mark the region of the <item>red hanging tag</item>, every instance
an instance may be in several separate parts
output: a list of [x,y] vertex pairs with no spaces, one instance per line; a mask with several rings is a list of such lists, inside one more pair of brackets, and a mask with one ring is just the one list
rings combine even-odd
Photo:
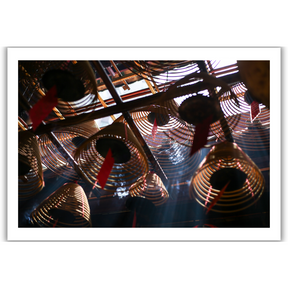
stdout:
[[114,158],[113,158],[111,149],[109,147],[109,149],[106,156],[101,168],[98,174],[97,179],[102,189],[104,189],[105,186],[108,178],[113,167],[114,163]]
[[213,115],[212,115],[207,118],[201,123],[195,126],[195,133],[193,142],[191,150],[190,155],[191,156],[200,149],[207,143],[207,139],[209,132],[210,125],[212,121]]
[[259,103],[257,101],[253,101],[251,104],[250,109],[251,107],[250,115],[251,113],[251,121],[252,123],[259,114],[260,114],[260,110]]
[[132,227],[136,227],[136,210],[134,210],[134,215],[133,220]]
[[228,182],[221,190],[218,195],[214,198],[212,202],[208,208],[207,213],[206,211],[206,215],[217,202],[222,196],[230,182],[229,180]]
[[157,132],[157,123],[156,116],[155,118],[152,130],[152,135],[154,141],[155,137],[155,136]]
[[46,94],[47,95],[43,96],[31,109],[30,108],[29,115],[32,122],[34,132],[36,129],[42,122],[50,113],[55,106],[57,106],[58,102],[58,98],[56,97],[57,93],[57,89],[55,84]]

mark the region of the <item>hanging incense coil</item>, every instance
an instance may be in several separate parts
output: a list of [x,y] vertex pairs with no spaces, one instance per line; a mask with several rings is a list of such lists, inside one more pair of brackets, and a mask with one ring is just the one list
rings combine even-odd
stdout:
[[183,101],[179,108],[179,114],[181,118],[192,125],[196,126],[204,121],[208,117],[212,116],[210,127],[207,139],[208,145],[215,140],[215,130],[219,131],[220,136],[216,134],[217,139],[221,138],[228,139],[231,133],[231,128],[228,124],[217,99],[199,95],[195,95],[197,96],[192,96]]
[[104,188],[105,192],[103,196],[113,196],[115,191],[120,191],[128,190],[131,185],[139,178],[148,172],[148,161],[142,147],[130,129],[123,123],[115,122],[101,130],[87,140],[76,150],[75,159],[82,171],[87,181],[99,188],[101,187],[98,182],[97,177],[110,147],[114,160],[114,164]]
[[150,172],[145,175],[139,179],[129,188],[129,193],[131,197],[141,196],[151,201],[156,206],[162,205],[163,204],[168,200],[169,196],[169,194],[164,185],[160,177],[156,174],[152,172]]
[[[237,125],[240,115],[234,115],[228,119],[231,114],[227,114],[225,110],[222,109],[221,102],[229,102],[231,106],[239,106],[238,97],[225,82],[206,73],[201,72],[199,73],[192,73],[179,80],[169,87],[167,91],[160,97],[159,101],[169,100],[170,98],[178,99],[182,102],[179,108],[180,117],[191,125],[192,129],[207,116],[214,115],[208,136],[208,141],[207,145],[215,144],[218,141],[223,139],[226,140],[231,138],[231,132]],[[208,114],[207,107],[211,110]],[[204,95],[205,93],[211,96],[209,97]]]
[[256,203],[263,194],[265,184],[263,175],[259,169],[255,164],[239,147],[236,143],[226,141],[214,146],[203,160],[201,164],[191,180],[189,192],[191,198],[193,198],[201,205],[207,209],[223,188],[228,184],[222,196],[218,200],[211,210],[212,211],[224,213],[231,213],[240,211],[245,209]]
[[[39,143],[40,151],[42,162],[49,170],[53,172],[52,177],[58,175],[69,181],[73,181],[77,180],[82,181],[79,177],[74,168],[74,167],[69,164],[65,158],[59,151],[46,134],[42,134],[39,138]],[[63,128],[57,130],[53,132],[55,136],[60,142],[62,146],[66,149],[69,154],[73,157],[76,150],[79,147],[92,135],[93,135],[99,131],[99,128],[95,121],[90,121],[82,124]]]
[[65,184],[54,192],[48,197],[32,212],[30,216],[32,225],[37,227],[87,227],[92,226],[90,215],[90,209],[87,197],[82,187],[74,182]]
[[42,190],[44,186],[44,181],[42,168],[41,157],[40,157],[38,141],[35,135],[29,131],[18,131],[18,173],[19,201],[24,201],[32,197]]
[[270,106],[270,61],[237,61],[238,66],[240,75],[245,85],[248,89],[253,99],[260,103],[263,103],[269,110]]
[[[193,139],[194,130],[191,125],[179,118],[178,109],[179,105],[172,99],[172,100],[162,102],[162,103],[143,108],[130,111],[131,116],[135,124],[148,145],[153,148],[160,147],[165,140],[170,139],[182,145],[186,146],[190,146]],[[123,115],[116,120],[118,122],[125,122]],[[154,134],[153,133],[155,118],[156,120],[156,130]]]
[[53,85],[56,85],[58,90],[57,97],[59,97],[57,106],[54,109],[54,115],[52,111],[45,121],[52,121],[56,119],[69,117],[91,111],[95,110],[96,105],[95,100],[97,97],[97,87],[94,73],[88,61],[19,61],[19,72],[20,76],[19,89],[20,93],[26,98],[32,108],[43,96],[44,96]]
[[[226,101],[224,100],[220,102],[221,109],[226,116],[226,120],[230,128],[231,125],[231,121],[237,117],[237,125],[233,126],[232,133],[233,138],[236,143],[246,151],[246,149],[252,150],[256,150],[259,148],[260,150],[267,149],[269,146],[270,140],[268,135],[268,131],[270,128],[270,112],[268,108],[261,104],[259,104],[260,113],[252,122],[251,115],[251,100],[247,99],[247,89],[243,83],[239,83],[232,86],[231,89],[237,96],[239,106],[233,105],[232,101]],[[220,129],[213,125],[210,126],[211,130],[214,135],[221,141],[225,140],[222,133],[222,129]],[[224,93],[222,98],[229,97],[228,93]],[[253,135],[252,131],[256,132]]]

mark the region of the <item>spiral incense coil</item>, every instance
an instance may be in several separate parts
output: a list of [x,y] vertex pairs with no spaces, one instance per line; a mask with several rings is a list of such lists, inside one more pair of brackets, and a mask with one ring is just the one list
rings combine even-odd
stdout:
[[44,186],[44,180],[43,175],[42,166],[38,143],[36,136],[32,133],[26,130],[18,132],[18,174],[19,200],[24,201],[32,197],[42,190]]
[[[67,180],[72,181],[77,180],[79,177],[77,173],[75,172],[74,167],[69,164],[63,155],[59,152],[58,148],[54,145],[46,134],[42,134],[39,139],[40,152],[42,161],[43,164],[51,171]],[[61,143],[63,147],[67,150],[69,154],[73,156],[77,148],[92,135],[93,135],[99,131],[99,128],[95,122],[96,121],[91,121],[78,125],[77,125],[59,129],[57,131],[53,132],[56,137]]]
[[[239,104],[239,107],[235,105],[231,102],[223,100],[219,103],[224,114],[229,127],[233,127],[232,132],[233,138],[236,143],[245,150],[244,147],[245,145],[248,150],[266,149],[270,146],[270,142],[268,130],[270,129],[270,112],[268,108],[261,104],[260,105],[260,113],[254,120],[255,124],[251,122],[251,108],[249,102],[245,99],[246,95],[247,89],[243,83],[239,83],[231,88],[237,96]],[[222,133],[222,129],[211,124],[211,130],[214,135],[221,141],[225,140]],[[237,125],[230,124],[236,119]],[[224,94],[224,98],[229,94]],[[246,144],[243,146],[244,142]]]
[[[49,76],[49,79],[45,81],[47,86],[44,85],[43,80],[49,73],[53,73],[58,71],[69,74],[70,73],[76,80],[70,79],[71,83],[75,83],[72,81],[79,81],[79,85],[83,86],[83,98],[76,100],[64,100],[60,98],[58,100],[58,105],[56,106],[57,112],[54,108],[54,113],[61,112],[57,117],[69,117],[86,112],[90,112],[95,110],[96,104],[94,100],[97,98],[97,87],[94,73],[88,61],[19,61],[20,87],[23,92],[23,96],[26,97],[30,105],[33,106],[48,92],[47,84],[52,83],[51,78],[57,79],[58,76]],[[51,112],[46,121],[53,120],[53,112]],[[75,89],[70,91],[71,95]]]
[[[238,107],[239,105],[237,96],[225,82],[206,73],[200,72],[198,73],[192,73],[179,80],[169,87],[167,91],[163,93],[162,97],[160,97],[159,101],[169,100],[170,98],[186,97],[187,99],[183,101],[179,107],[179,114],[182,119],[192,125],[192,129],[194,129],[196,125],[213,114],[213,117],[208,136],[208,145],[214,144],[219,136],[212,131],[217,130],[222,138],[227,139],[231,138],[231,131],[237,124],[239,120],[239,116],[233,117],[228,124],[226,119],[229,115],[225,115],[225,111],[222,111],[220,103],[223,101],[230,102]],[[206,97],[197,92],[205,90],[210,91],[212,95],[211,97]],[[216,92],[216,88],[221,87],[217,94]],[[223,95],[228,93],[228,97]],[[207,107],[209,107],[209,111],[207,111]],[[192,115],[192,119],[190,119]]]
[[129,188],[139,178],[148,172],[148,161],[142,147],[130,129],[123,123],[115,122],[101,130],[84,142],[76,151],[75,156],[75,160],[83,172],[87,181],[99,188],[101,187],[98,182],[97,177],[104,161],[109,148],[111,149],[114,160],[114,164],[104,188],[106,196],[113,196],[117,189],[122,191]]
[[167,82],[176,81],[180,79],[189,73],[191,73],[199,70],[198,65],[192,61],[121,61],[125,66],[134,73],[143,78],[154,81],[154,84],[161,84],[164,82],[169,83]]
[[[191,125],[195,131],[197,125],[201,123],[206,119],[211,116],[212,117],[208,134],[207,139],[207,145],[210,145],[215,142],[215,138],[220,138],[228,139],[230,136],[231,128],[228,124],[226,119],[221,110],[218,100],[214,98],[203,96],[197,94],[197,95],[190,97],[183,101],[179,108],[179,114],[182,119],[191,124]],[[234,124],[233,129],[237,123],[232,122],[230,124]],[[216,129],[217,133],[214,133]]]
[[[178,105],[174,100],[166,101],[157,105],[151,105],[151,106],[131,111],[130,113],[133,120],[138,129],[148,145],[153,148],[161,146],[166,139],[170,139],[182,145],[187,146],[191,146],[191,142],[193,141],[193,137],[194,131],[191,125],[179,118],[178,109]],[[127,123],[122,115],[115,121]],[[156,120],[157,127],[154,135],[153,133],[155,118]]]
[[265,184],[263,175],[259,169],[255,164],[239,147],[236,143],[226,141],[214,146],[207,155],[194,175],[191,180],[189,191],[190,197],[195,199],[202,206],[208,210],[214,199],[218,196],[222,189],[226,186],[226,188],[221,196],[215,204],[211,207],[211,211],[226,213],[238,212],[247,208],[257,202],[263,193]]
[[129,193],[131,197],[135,197],[140,196],[145,198],[149,200],[156,206],[162,205],[163,204],[168,200],[169,196],[169,194],[164,185],[162,181],[157,174],[153,173],[154,172],[150,172],[145,175],[139,179],[129,188]]
[[31,222],[33,226],[47,227],[87,227],[92,226],[90,215],[90,209],[87,197],[82,187],[75,183],[67,183],[58,189],[43,201],[31,214]]

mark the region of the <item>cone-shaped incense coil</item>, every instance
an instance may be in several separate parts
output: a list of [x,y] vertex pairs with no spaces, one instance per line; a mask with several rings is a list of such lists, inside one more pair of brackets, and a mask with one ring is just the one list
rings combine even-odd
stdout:
[[[72,181],[77,180],[79,177],[72,166],[71,166],[57,148],[51,141],[47,135],[44,134],[40,136],[39,141],[40,151],[42,162],[49,170],[62,177],[67,180]],[[67,150],[70,155],[74,156],[75,150],[79,147],[92,135],[93,135],[99,131],[99,128],[95,122],[96,121],[90,121],[80,125],[72,126],[64,128],[59,129],[53,133],[61,143],[63,147]]]
[[115,122],[101,130],[84,142],[76,151],[75,156],[75,160],[83,172],[86,179],[93,185],[96,183],[96,187],[100,188],[97,178],[97,176],[101,168],[109,149],[111,149],[114,160],[114,164],[108,178],[104,188],[106,197],[108,195],[112,196],[118,187],[120,190],[127,189],[139,178],[148,172],[148,161],[144,151],[140,144],[130,129],[125,124]]
[[[162,142],[168,139],[175,141],[180,144],[186,146],[191,146],[191,142],[193,141],[193,137],[194,131],[191,125],[179,118],[178,111],[178,104],[173,100],[169,101],[166,101],[158,105],[152,105],[141,110],[135,110],[130,112],[131,115],[135,124],[148,145],[153,148],[160,147]],[[115,121],[120,122],[125,122],[125,119],[121,116]],[[154,127],[156,121],[156,128],[154,133],[153,131]]]
[[[252,121],[251,116],[251,104],[246,98],[247,89],[243,83],[239,83],[230,88],[237,96],[239,106],[235,105],[234,101],[230,101],[230,95],[228,92],[223,94],[220,100],[220,105],[226,120],[228,124],[232,131],[234,141],[242,147],[242,145],[239,141],[239,139],[242,139],[242,134],[245,130],[250,129],[250,127],[255,125],[249,125]],[[261,122],[264,128],[270,128],[270,112],[268,108],[263,105],[259,103],[259,107],[260,113],[252,122]],[[225,140],[222,130],[222,128],[217,125],[212,124],[210,128],[212,133],[221,141]]]
[[[23,96],[29,95],[29,104],[33,106],[47,93],[53,83],[63,79],[67,84],[62,95],[59,91],[59,97],[57,107],[61,114],[61,116],[67,117],[74,116],[83,112],[92,111],[96,108],[96,103],[93,103],[97,96],[97,87],[95,79],[95,75],[88,61],[19,61],[19,72],[21,77],[20,88],[23,87]],[[51,113],[45,121],[52,120],[53,116],[55,119],[55,114]],[[59,74],[67,73],[68,77]],[[68,89],[74,85],[75,85],[75,89]],[[82,98],[77,99],[78,96]],[[76,98],[72,95],[75,94]]]
[[149,172],[144,176],[137,180],[137,182],[132,185],[129,190],[129,192],[131,197],[141,196],[151,201],[156,206],[162,205],[163,204],[168,200],[169,196],[169,194],[164,185],[162,181],[157,174],[153,173],[154,172]]
[[87,227],[91,226],[90,209],[88,201],[85,193],[83,189],[80,185],[73,183],[67,183],[58,189],[43,201],[31,214],[31,222],[33,226],[48,227]]
[[18,174],[19,200],[24,201],[32,197],[38,193],[44,186],[44,181],[43,176],[42,165],[39,150],[38,142],[36,136],[32,133],[28,131],[20,131],[18,134]]
[[[263,176],[261,172],[252,160],[239,148],[237,144],[226,141],[225,142],[215,145],[203,160],[200,166],[194,175],[191,180],[189,193],[191,198],[194,198],[199,204],[208,209],[209,207],[222,190],[223,194],[214,205],[211,211],[224,213],[235,212],[245,209],[257,202],[262,195],[265,185]],[[225,190],[223,188],[228,185]]]
[[[214,142],[216,138],[221,138],[225,139],[231,133],[231,129],[234,128],[237,123],[237,120],[235,123],[231,122],[230,124],[234,124],[234,126],[230,127],[228,124],[217,99],[199,95],[195,95],[197,96],[192,96],[183,101],[179,108],[179,114],[181,118],[192,125],[193,129],[195,129],[196,125],[203,123],[208,117],[212,116],[209,132],[207,138],[207,143],[208,145]],[[215,134],[215,130],[217,131],[219,135]]]

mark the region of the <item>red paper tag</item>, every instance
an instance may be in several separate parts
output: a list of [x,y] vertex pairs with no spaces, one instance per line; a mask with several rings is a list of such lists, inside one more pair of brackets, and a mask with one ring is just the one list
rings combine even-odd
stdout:
[[155,118],[152,130],[152,135],[154,141],[155,137],[155,136],[157,132],[157,123],[156,116]]
[[47,93],[45,96],[44,96],[30,109],[29,114],[31,120],[32,122],[34,132],[36,129],[42,122],[50,113],[55,106],[57,106],[58,102],[58,98],[56,97],[57,93],[57,89],[55,84]]
[[134,210],[134,215],[133,220],[132,227],[136,227],[136,210]]
[[201,123],[195,126],[195,133],[193,142],[191,150],[190,155],[191,156],[200,149],[207,143],[207,139],[209,132],[210,125],[213,117],[213,115],[212,115],[207,118]]
[[114,163],[114,158],[113,158],[111,149],[109,147],[109,149],[106,156],[101,168],[98,174],[97,179],[102,189],[104,189],[105,186],[108,178],[113,167]]
[[256,117],[260,114],[260,110],[259,103],[257,101],[253,101],[251,104],[250,109],[251,107],[251,122],[253,122]]
[[225,191],[230,182],[229,180],[228,183],[223,187],[219,193],[213,200],[208,209],[206,213],[206,215],[217,202],[221,197]]

